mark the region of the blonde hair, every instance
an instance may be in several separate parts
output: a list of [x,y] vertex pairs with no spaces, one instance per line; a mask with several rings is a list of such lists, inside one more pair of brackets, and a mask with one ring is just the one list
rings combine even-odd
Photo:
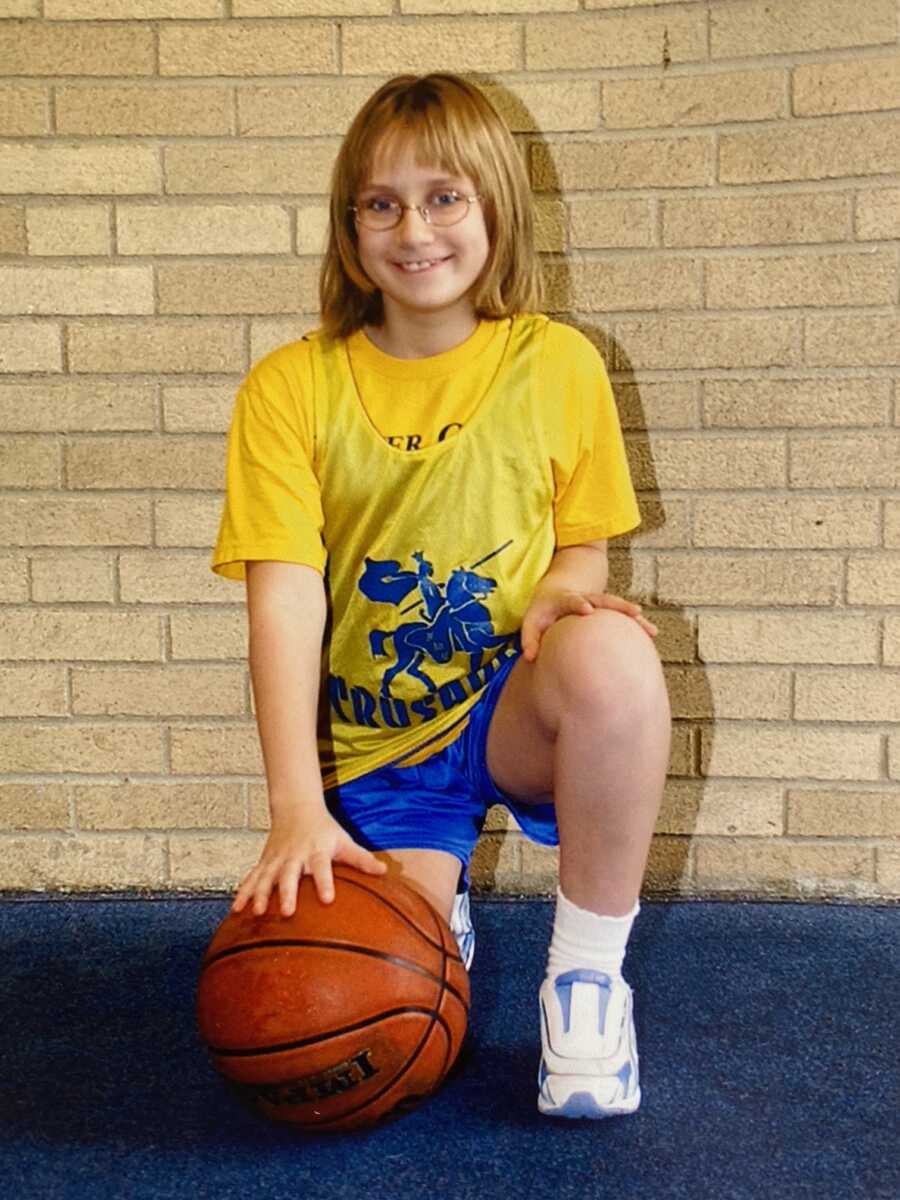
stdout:
[[401,75],[386,82],[366,102],[355,117],[341,145],[332,173],[328,241],[319,281],[321,325],[327,337],[347,337],[365,324],[380,325],[384,319],[382,296],[361,267],[353,212],[348,210],[371,170],[377,151],[412,146],[417,163],[472,178],[480,195],[490,248],[486,264],[474,286],[473,299],[477,316],[495,319],[540,309],[543,290],[539,262],[534,245],[534,222],[531,191],[522,158],[507,127],[485,95],[465,79],[451,73],[434,73],[423,76]]

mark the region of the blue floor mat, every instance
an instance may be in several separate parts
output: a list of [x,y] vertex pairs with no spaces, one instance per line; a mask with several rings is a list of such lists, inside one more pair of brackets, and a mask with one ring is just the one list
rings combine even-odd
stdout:
[[636,1115],[599,1122],[549,1120],[535,1111],[539,1039],[537,1000],[553,919],[551,901],[475,901],[472,912],[477,933],[469,1039],[457,1067],[440,1093],[424,1106],[381,1128],[347,1135],[309,1136],[268,1122],[244,1108],[211,1070],[194,1026],[194,993],[201,954],[228,907],[226,898],[155,899],[0,900],[3,1015],[0,1037],[0,1184],[9,1200],[173,1200],[320,1197],[377,1200],[618,1198],[649,1200],[804,1200],[896,1200],[900,1194],[898,1099],[900,960],[900,910],[889,906],[706,902],[642,902],[624,970],[635,991],[643,1102]]

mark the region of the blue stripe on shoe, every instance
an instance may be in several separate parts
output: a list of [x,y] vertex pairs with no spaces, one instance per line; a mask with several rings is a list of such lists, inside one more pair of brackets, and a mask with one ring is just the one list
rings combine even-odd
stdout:
[[577,969],[559,975],[553,983],[562,1009],[564,1024],[564,1032],[568,1033],[570,1028],[572,987],[576,983],[586,983],[595,984],[600,987],[600,1004],[598,1034],[604,1031],[606,1013],[610,997],[611,979],[609,975],[600,971],[585,969]]

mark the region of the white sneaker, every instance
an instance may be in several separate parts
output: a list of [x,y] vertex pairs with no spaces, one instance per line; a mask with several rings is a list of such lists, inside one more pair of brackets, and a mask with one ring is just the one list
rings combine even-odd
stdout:
[[474,955],[475,941],[475,934],[471,919],[469,890],[456,894],[450,920],[450,928],[456,938],[462,960],[466,970],[470,970]]
[[539,1087],[538,1110],[545,1115],[573,1118],[602,1118],[635,1112],[640,1103],[638,1059],[633,1018],[633,993],[625,980],[593,969],[577,969],[546,978],[539,993],[541,1021],[542,1055],[538,1078]]

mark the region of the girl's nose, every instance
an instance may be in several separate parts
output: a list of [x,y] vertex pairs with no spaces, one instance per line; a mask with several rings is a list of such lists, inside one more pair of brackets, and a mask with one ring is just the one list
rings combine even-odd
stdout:
[[398,235],[405,240],[410,239],[415,241],[426,240],[433,240],[434,233],[432,224],[424,218],[422,212],[418,209],[411,206],[403,211],[400,222],[396,228]]

